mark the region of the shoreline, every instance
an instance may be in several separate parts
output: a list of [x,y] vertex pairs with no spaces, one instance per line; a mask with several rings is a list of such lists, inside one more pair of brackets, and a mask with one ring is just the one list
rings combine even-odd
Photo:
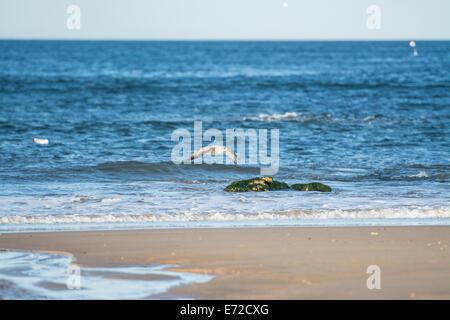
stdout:
[[344,228],[367,227],[425,227],[450,226],[450,219],[446,217],[437,217],[435,218],[343,218],[319,219],[291,219],[269,220],[265,219],[257,220],[231,220],[215,221],[211,220],[199,221],[182,221],[168,222],[164,221],[152,222],[113,222],[113,228],[111,228],[111,224],[107,222],[93,223],[59,223],[47,224],[43,223],[31,224],[0,224],[0,234],[33,233],[76,232],[103,232],[108,231],[167,230],[200,229],[258,229],[287,228]]
[[[159,297],[194,297],[202,299],[424,299],[450,299],[450,226],[440,226],[374,227],[293,227],[201,229],[168,229],[138,230],[0,233],[0,249],[48,252],[61,252],[72,255],[76,264],[87,267],[110,267],[149,264],[177,264],[171,271],[210,274],[216,277],[204,283],[174,288]],[[379,265],[381,272],[381,290],[368,290],[366,284],[367,278],[371,275],[366,272],[368,265]]]

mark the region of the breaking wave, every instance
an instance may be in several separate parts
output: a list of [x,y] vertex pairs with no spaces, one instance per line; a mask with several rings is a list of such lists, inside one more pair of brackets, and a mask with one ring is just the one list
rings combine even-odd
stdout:
[[242,121],[248,121],[271,122],[282,122],[280,121],[295,122],[317,121],[321,122],[328,121],[341,121],[358,122],[371,123],[376,120],[383,118],[383,116],[378,114],[374,115],[367,116],[361,119],[348,116],[340,117],[335,117],[328,113],[320,113],[316,114],[312,113],[311,114],[298,112],[287,112],[283,113],[276,113],[270,114],[262,113],[257,116],[249,117],[244,117],[239,120]]
[[414,175],[410,175],[410,177],[417,178],[425,178],[429,177],[426,172],[422,171],[420,172],[419,173]]
[[406,219],[429,218],[437,219],[442,218],[450,218],[450,207],[403,207],[395,208],[379,207],[381,208],[361,209],[328,209],[308,211],[294,210],[290,211],[249,213],[235,214],[237,213],[197,213],[187,212],[172,214],[155,214],[121,215],[108,214],[102,215],[35,215],[21,216],[15,215],[0,217],[0,224],[10,225],[13,224],[65,224],[114,223],[141,223],[164,222],[215,221],[278,220],[308,220],[315,219],[319,220],[328,219]]

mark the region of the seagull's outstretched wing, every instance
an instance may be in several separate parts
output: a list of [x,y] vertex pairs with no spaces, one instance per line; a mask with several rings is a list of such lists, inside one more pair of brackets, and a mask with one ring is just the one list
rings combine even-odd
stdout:
[[212,145],[214,146],[209,146],[202,148],[198,150],[192,155],[191,154],[190,160],[192,160],[199,157],[204,155],[205,154],[210,154],[212,155],[221,154],[225,153],[228,157],[232,159],[235,164],[237,164],[237,157],[233,150],[223,146],[218,146]]
[[224,151],[222,152],[225,152],[226,156],[227,156],[231,159],[232,159],[235,165],[239,164],[238,163],[237,157],[234,151],[231,149],[221,146],[221,149],[222,147]]

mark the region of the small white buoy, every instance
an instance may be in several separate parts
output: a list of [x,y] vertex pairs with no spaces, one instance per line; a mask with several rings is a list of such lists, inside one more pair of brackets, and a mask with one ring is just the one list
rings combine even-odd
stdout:
[[50,140],[46,139],[33,138],[33,141],[37,144],[42,145],[46,145],[50,142],[48,141]]
[[418,52],[417,50],[415,41],[410,41],[409,46],[410,44],[410,47],[414,48],[413,54],[414,56],[418,56]]

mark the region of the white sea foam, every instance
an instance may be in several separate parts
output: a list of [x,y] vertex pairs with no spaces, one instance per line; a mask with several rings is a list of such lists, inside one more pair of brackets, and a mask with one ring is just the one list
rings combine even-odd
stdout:
[[293,112],[287,112],[283,114],[266,114],[264,113],[260,114],[256,117],[245,117],[241,120],[245,121],[249,120],[256,121],[264,121],[271,122],[287,120],[296,120],[303,119],[305,120],[309,118],[307,115],[301,113]]
[[414,175],[410,175],[410,177],[419,178],[425,178],[429,176],[425,173],[427,172],[422,171],[420,172],[419,173]]
[[36,215],[20,216],[16,215],[4,216],[0,218],[0,223],[5,225],[26,224],[32,225],[37,224],[64,224],[115,223],[141,223],[164,222],[215,221],[246,221],[269,220],[309,220],[313,219],[317,220],[336,219],[413,219],[434,218],[432,219],[450,218],[450,207],[411,207],[389,208],[384,207],[368,209],[328,209],[326,207],[312,211],[302,211],[298,210],[275,212],[245,213],[225,213],[213,212],[207,213],[187,212],[171,214],[154,214],[120,215],[109,214],[99,215]]
[[[214,276],[189,273],[172,272],[165,269],[173,265],[147,265],[128,267],[102,268],[84,268],[78,269],[79,273],[70,272],[69,268],[72,264],[72,256],[46,253],[5,251],[0,253],[0,280],[2,284],[1,296],[6,299],[145,299],[157,294],[165,293],[171,288],[179,286],[205,282],[211,280]],[[68,288],[67,283],[73,276],[79,276],[78,286]],[[146,275],[155,276],[160,279],[144,280],[138,278]],[[133,279],[134,275],[138,277]]]
[[262,113],[257,116],[249,117],[243,117],[240,121],[252,121],[269,122],[292,121],[308,121],[312,120],[323,121],[338,121],[361,122],[365,122],[371,124],[375,120],[376,120],[382,117],[379,115],[373,115],[362,118],[356,118],[347,116],[341,117],[332,116],[331,114],[327,113],[323,113],[315,114],[313,113],[309,114],[298,112],[287,112],[283,113],[276,113],[270,114]]
[[101,200],[101,202],[106,203],[110,202],[110,203],[122,201],[121,200],[120,198],[105,198]]

